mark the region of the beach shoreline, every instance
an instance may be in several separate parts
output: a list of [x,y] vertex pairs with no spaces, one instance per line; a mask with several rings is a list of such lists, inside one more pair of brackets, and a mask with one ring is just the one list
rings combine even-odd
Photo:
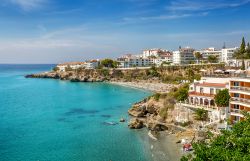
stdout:
[[150,153],[148,157],[153,161],[179,161],[183,155],[182,148],[181,144],[177,144],[178,138],[175,134],[169,134],[168,131],[163,131],[159,132],[158,137],[157,135],[157,140],[155,140],[148,136],[147,133],[148,130],[145,129],[145,132],[141,133],[141,139],[143,140],[145,147]]
[[146,90],[156,93],[168,93],[173,87],[177,87],[179,85],[169,84],[162,83],[156,82],[145,82],[147,81],[143,82],[144,81],[136,82],[124,82],[114,81],[111,81],[107,82],[107,83],[115,85],[118,85],[131,88]]

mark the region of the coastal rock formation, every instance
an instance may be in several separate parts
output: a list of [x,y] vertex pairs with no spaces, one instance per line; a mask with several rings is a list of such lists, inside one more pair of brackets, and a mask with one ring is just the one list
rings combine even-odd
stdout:
[[127,121],[123,118],[122,118],[118,121],[123,122]]
[[143,128],[143,121],[139,119],[135,118],[134,118],[130,120],[129,125],[128,123],[129,128],[134,129],[139,129]]
[[135,105],[130,109],[129,108],[128,112],[131,116],[138,117],[144,117],[146,113],[146,107],[145,106]]
[[93,73],[91,74],[82,72],[81,74],[74,72],[55,72],[51,71],[53,72],[47,72],[35,74],[26,75],[25,77],[28,78],[49,78],[53,79],[68,80],[72,82],[102,82],[106,80],[108,80],[110,79],[99,75],[95,75],[95,73]]

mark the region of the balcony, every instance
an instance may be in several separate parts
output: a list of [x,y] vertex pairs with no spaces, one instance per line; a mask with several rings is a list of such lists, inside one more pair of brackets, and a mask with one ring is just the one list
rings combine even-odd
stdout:
[[231,103],[234,104],[238,104],[243,106],[250,107],[250,99],[246,99],[237,97],[231,97]]
[[230,114],[233,116],[245,117],[241,114],[242,110],[238,109],[230,109]]
[[246,87],[236,86],[231,86],[230,91],[233,92],[244,92],[250,94],[250,87]]

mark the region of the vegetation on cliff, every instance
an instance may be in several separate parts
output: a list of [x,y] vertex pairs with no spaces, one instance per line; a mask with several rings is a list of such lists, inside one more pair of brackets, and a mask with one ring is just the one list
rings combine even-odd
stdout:
[[54,71],[43,73],[30,75],[27,77],[42,78],[50,78],[68,80],[88,82],[96,81],[122,81],[126,82],[141,81],[155,81],[159,82],[175,84],[179,84],[183,82],[191,82],[195,79],[199,80],[201,76],[200,69],[206,69],[212,71],[218,68],[223,67],[223,64],[209,64],[181,66],[163,66],[157,67],[153,66],[148,69],[139,69],[135,68],[126,70],[127,69],[120,69],[114,68],[117,66],[117,62],[108,59],[104,59],[101,64],[102,68],[94,69],[86,69],[82,68],[74,69],[67,67],[65,72],[57,70],[59,69],[54,67]]
[[190,153],[190,155],[182,157],[181,161],[207,161],[205,160],[212,161],[230,161],[228,160],[237,161],[249,161],[250,159],[250,116],[249,114],[245,114],[245,120],[237,123],[233,126],[232,130],[230,130],[222,131],[222,134],[216,137],[212,137],[210,142],[201,142],[195,143],[193,144],[194,152],[192,156]]

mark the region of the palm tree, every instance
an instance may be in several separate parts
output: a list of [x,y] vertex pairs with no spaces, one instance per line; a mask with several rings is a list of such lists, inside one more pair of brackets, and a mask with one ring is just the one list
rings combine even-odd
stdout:
[[199,63],[199,60],[203,58],[202,54],[199,52],[195,52],[195,58],[196,58],[198,62],[196,63]]
[[217,57],[213,55],[209,55],[208,58],[208,62],[211,63],[217,63],[218,62],[218,58]]

